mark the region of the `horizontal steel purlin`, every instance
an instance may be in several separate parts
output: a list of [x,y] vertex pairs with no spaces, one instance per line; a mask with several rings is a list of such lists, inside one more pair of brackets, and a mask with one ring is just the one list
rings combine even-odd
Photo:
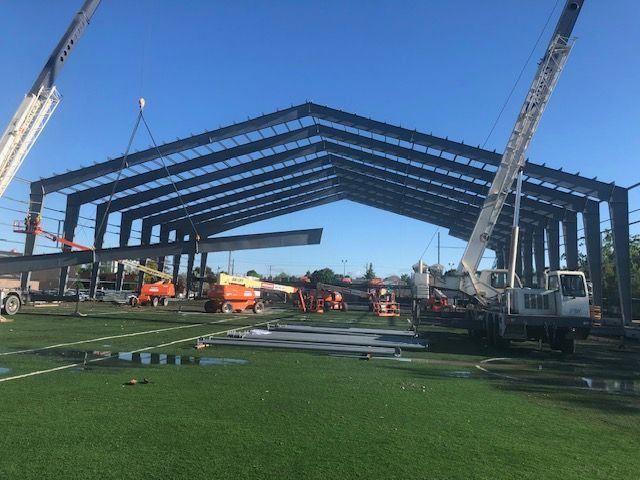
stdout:
[[18,257],[8,257],[0,258],[0,274],[16,273],[24,271],[37,271],[95,262],[108,262],[127,259],[152,258],[161,255],[174,255],[191,254],[199,252],[212,252],[281,247],[290,246],[319,244],[322,236],[322,228],[317,229],[299,230],[248,235],[243,235],[204,239],[197,243],[190,241],[182,241],[165,244],[151,244],[147,245],[112,248],[90,251],[78,251]]

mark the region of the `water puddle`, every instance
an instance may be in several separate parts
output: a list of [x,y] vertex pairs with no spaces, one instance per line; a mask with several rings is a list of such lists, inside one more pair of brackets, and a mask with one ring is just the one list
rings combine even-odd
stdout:
[[0,375],[3,375],[8,373],[12,370],[10,368],[0,367]]
[[114,365],[118,366],[127,365],[185,365],[198,366],[243,365],[248,363],[249,360],[233,358],[187,356],[148,352],[124,352],[102,351],[97,350],[91,351],[82,351],[50,350],[37,353],[37,355],[62,357],[77,362],[94,363],[104,365]]
[[581,379],[587,389],[613,393],[629,393],[640,394],[640,381],[628,380],[619,380],[583,377]]
[[517,359],[499,358],[481,362],[484,371],[510,380],[521,381],[541,385],[582,389],[614,394],[625,394],[640,395],[640,378],[636,371],[620,369],[614,371],[599,365],[591,365],[580,362],[570,363],[552,362],[536,362],[518,361]]
[[460,378],[472,378],[472,372],[468,371],[452,371],[454,372],[449,372],[445,375],[449,377]]

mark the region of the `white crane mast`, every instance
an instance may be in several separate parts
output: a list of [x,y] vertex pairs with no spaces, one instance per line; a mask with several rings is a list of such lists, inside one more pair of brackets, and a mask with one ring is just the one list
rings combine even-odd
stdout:
[[489,190],[458,268],[458,273],[467,276],[472,282],[463,282],[466,293],[474,294],[480,289],[475,275],[488,242],[516,178],[526,163],[525,154],[565,64],[572,46],[570,35],[584,0],[573,1],[569,0],[565,5],[554,34],[538,69],[520,112]]
[[7,187],[16,174],[21,165],[59,103],[61,98],[54,85],[54,81],[99,4],[101,0],[86,0],[52,53],[28,94],[25,97],[0,138],[0,198],[4,193]]

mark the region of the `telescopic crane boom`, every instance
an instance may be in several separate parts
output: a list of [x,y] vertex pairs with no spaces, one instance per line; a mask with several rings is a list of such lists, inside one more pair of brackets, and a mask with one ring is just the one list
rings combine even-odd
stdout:
[[549,45],[538,69],[519,114],[503,155],[458,268],[458,273],[464,277],[460,288],[470,295],[475,295],[480,289],[476,272],[488,242],[516,178],[526,163],[526,151],[539,123],[545,108],[557,83],[571,49],[572,43],[570,37],[584,0],[567,0]]
[[86,0],[80,10],[76,15],[65,33],[56,46],[32,87],[21,103],[6,129],[0,138],[0,198],[2,196],[51,116],[61,99],[54,82],[80,37],[84,31],[101,0]]

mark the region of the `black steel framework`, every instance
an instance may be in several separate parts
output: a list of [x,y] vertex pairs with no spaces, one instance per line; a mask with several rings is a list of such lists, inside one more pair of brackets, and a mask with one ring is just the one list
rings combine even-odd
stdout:
[[[201,238],[213,236],[243,225],[344,199],[445,227],[451,235],[467,241],[502,154],[313,103],[306,103],[169,143],[158,147]],[[575,269],[578,264],[578,239],[577,214],[582,214],[585,240],[595,303],[602,303],[600,202],[608,203],[614,242],[621,308],[625,322],[631,322],[628,192],[627,188],[529,161],[524,172],[521,220],[523,232],[518,269],[528,285],[539,284],[543,267],[560,268],[560,238],[562,233],[567,269]],[[115,192],[108,213],[109,220],[119,213],[120,249],[131,244],[134,224],[139,224],[140,245],[150,244],[154,236],[168,249],[158,257],[162,267],[173,243],[195,238],[195,233],[154,148],[128,155],[127,167],[116,184],[115,175],[122,163],[121,157],[31,183],[30,212],[41,212],[45,196],[56,191],[68,195],[63,235],[73,240],[82,205],[96,205],[95,247],[102,247],[107,223],[98,231],[111,191]],[[498,222],[489,246],[497,253],[498,265],[506,264],[513,201],[511,197]],[[25,255],[33,255],[35,243],[33,235],[26,236]],[[66,285],[68,268],[61,268],[60,289]],[[99,264],[94,264],[91,287],[95,291]],[[174,255],[174,275],[179,269],[179,255]],[[188,266],[194,266],[194,253],[188,254]],[[23,274],[23,286],[28,284],[29,273]]]

